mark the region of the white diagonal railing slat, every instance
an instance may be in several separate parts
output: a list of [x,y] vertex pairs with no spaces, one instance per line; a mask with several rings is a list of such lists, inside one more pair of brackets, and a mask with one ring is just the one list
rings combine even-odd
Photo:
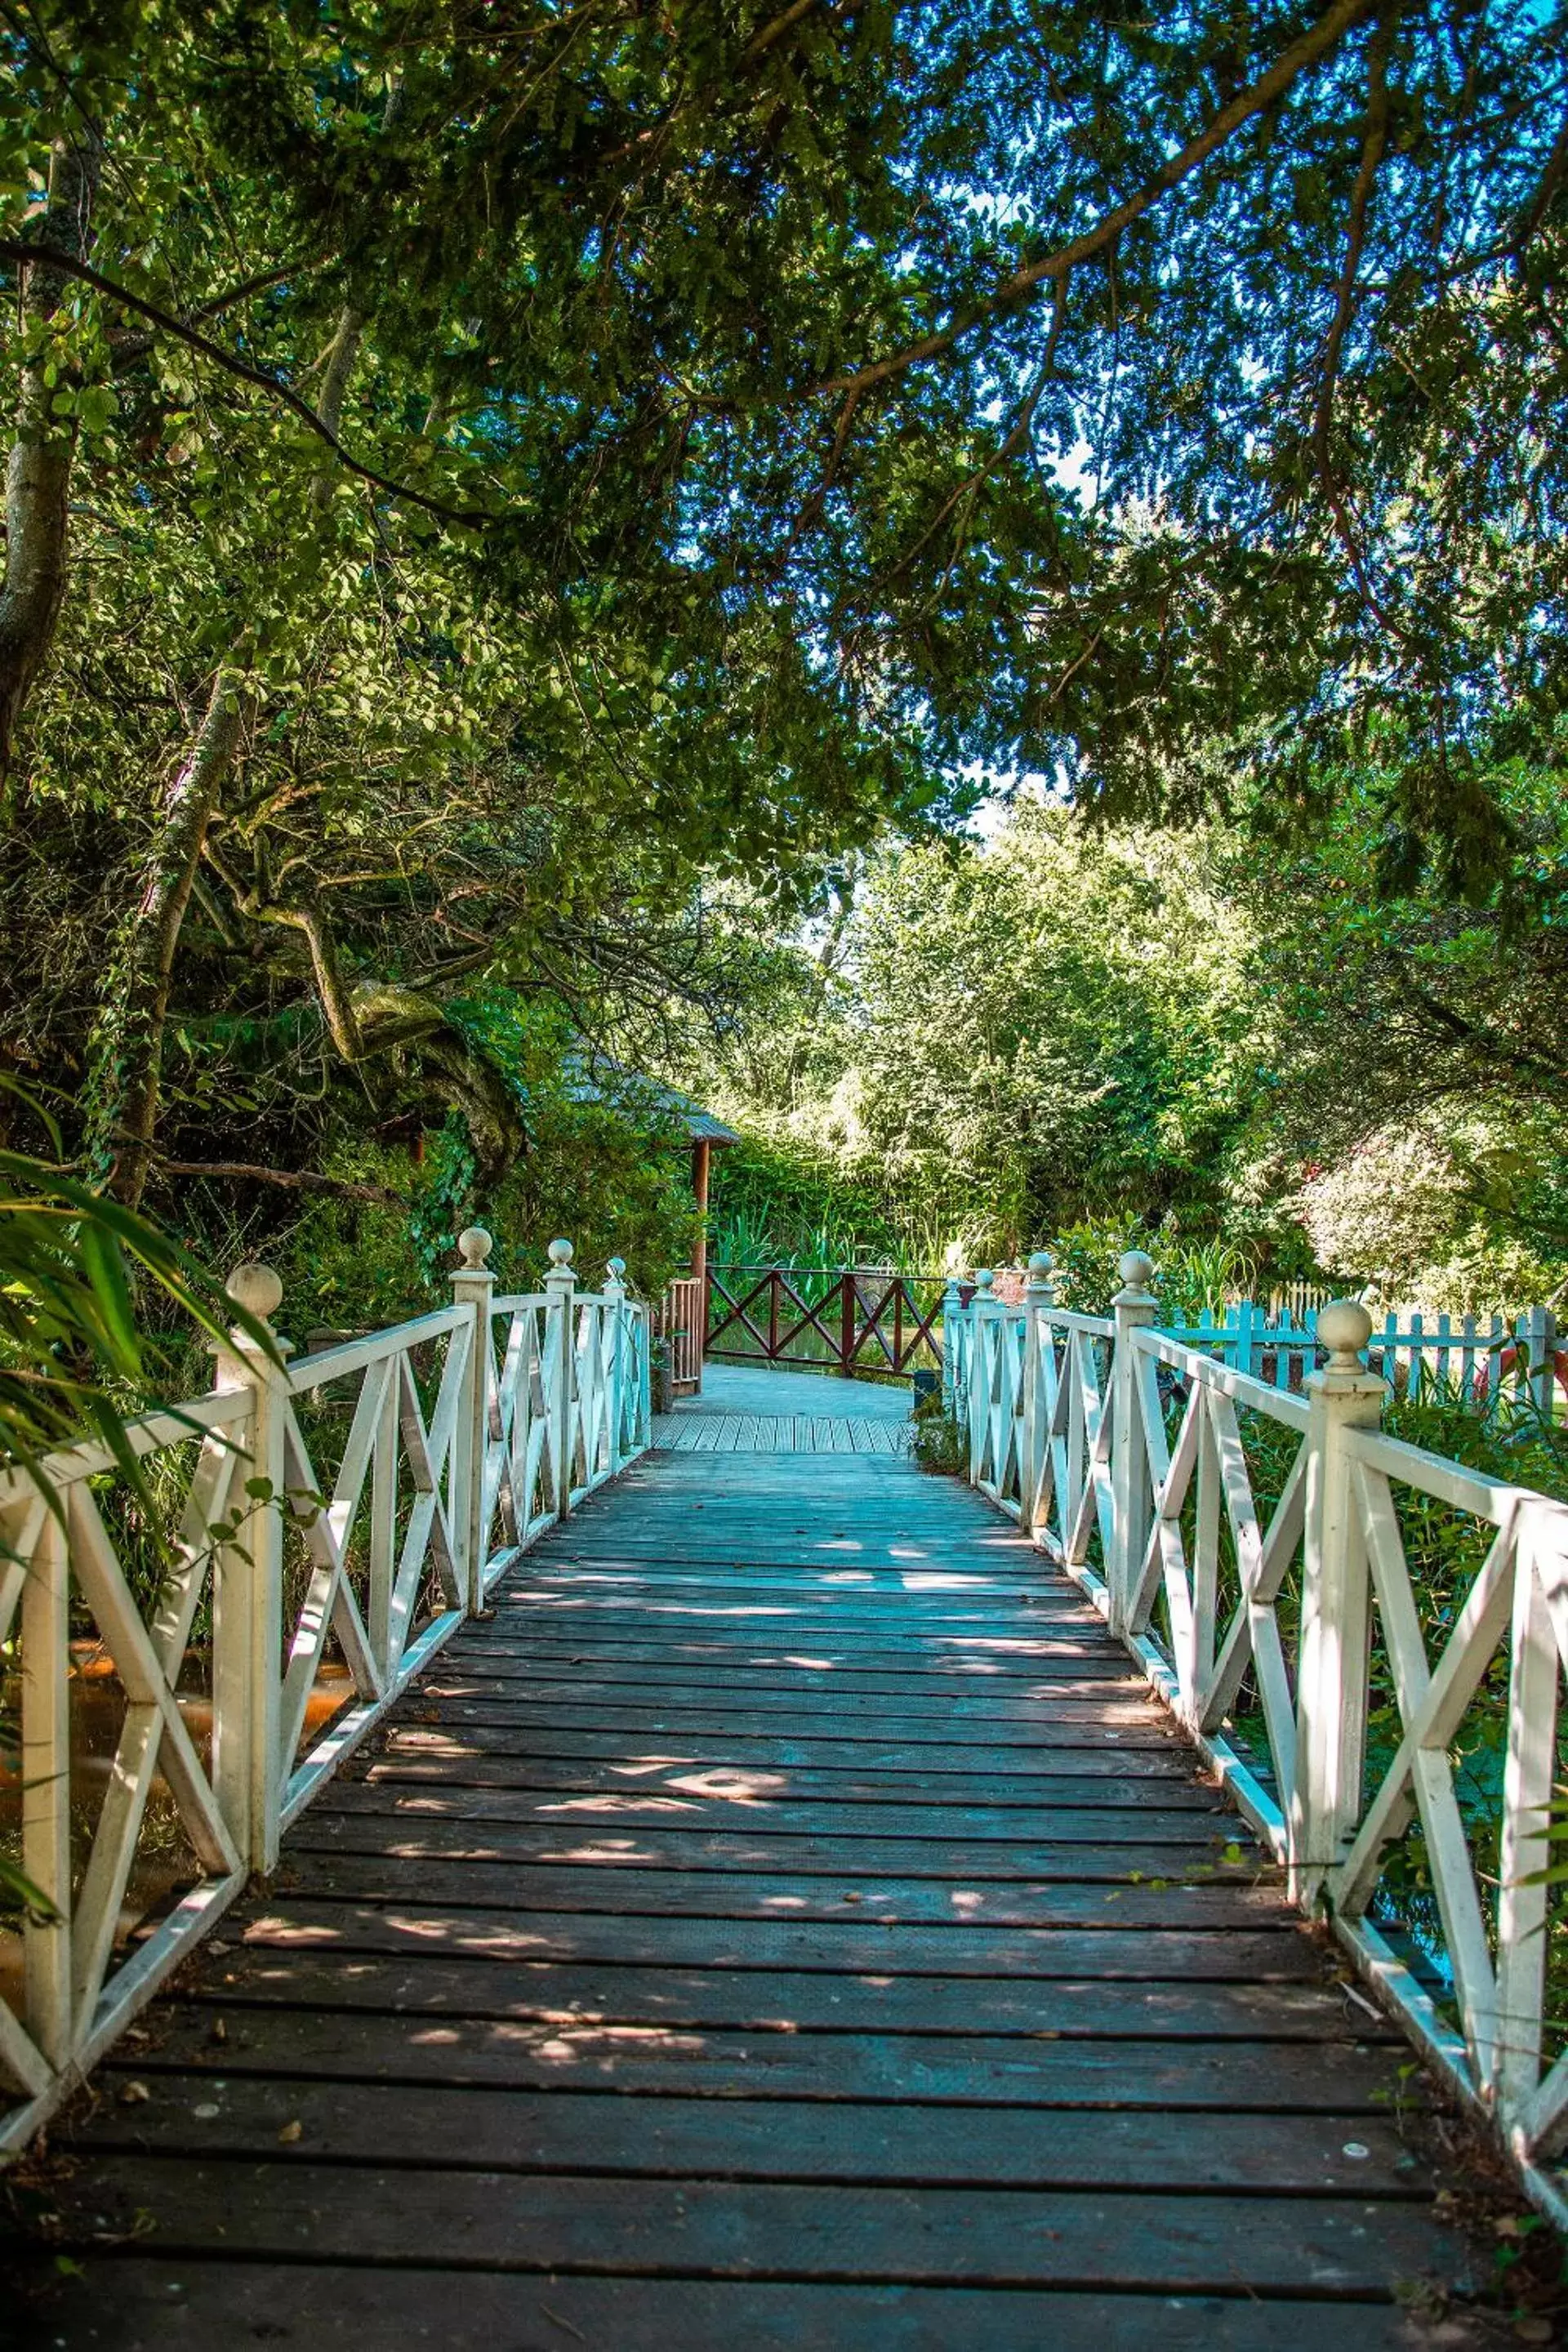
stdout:
[[[1552,1958],[1565,1921],[1549,1872],[1568,1633],[1568,1506],[1384,1434],[1377,1425],[1390,1376],[1437,1342],[1436,1370],[1458,1365],[1468,1398],[1485,1407],[1488,1364],[1547,1409],[1563,1364],[1551,1319],[1537,1313],[1511,1329],[1373,1324],[1356,1302],[1326,1306],[1299,1328],[1246,1307],[1183,1329],[1158,1328],[1150,1260],[1130,1253],[1112,1318],[1092,1318],[1056,1308],[1044,1255],[1034,1258],[1022,1306],[1004,1307],[984,1273],[969,1300],[952,1284],[943,1304],[944,1396],[969,1433],[969,1476],[1073,1577],[1131,1651],[1283,1864],[1299,1900],[1326,1911],[1344,1945],[1428,2053],[1499,2126],[1539,2204],[1568,2223],[1568,2189],[1549,2162],[1568,2134],[1568,2053],[1552,2015]],[[1408,1513],[1475,1532],[1476,1569],[1451,1612],[1426,1612],[1405,1546]],[[1489,1829],[1461,1801],[1455,1766],[1478,1705],[1498,1708],[1507,1671],[1501,1778]],[[1403,1842],[1418,1833],[1429,1907],[1415,1914],[1389,1875]],[[1373,1676],[1384,1712],[1372,1742]],[[1392,1755],[1381,1725],[1397,1718]]]
[[[439,1646],[485,1604],[512,1558],[650,1443],[647,1307],[629,1297],[618,1259],[600,1293],[579,1291],[567,1243],[551,1244],[551,1270],[541,1291],[495,1299],[488,1234],[463,1234],[452,1307],[287,1364],[238,1330],[218,1353],[212,1393],[146,1417],[128,1432],[163,1522],[151,1544],[123,1510],[113,1455],[96,1441],[49,1454],[36,1472],[0,1473],[0,1634],[18,1655],[21,1863],[35,1899],[22,1921],[21,2000],[0,2002],[0,2150],[21,2146],[258,1869],[272,1867],[282,1830]],[[157,1859],[148,1827],[156,1807],[189,1849],[191,1884],[137,1885]],[[276,1312],[281,1287],[267,1268],[243,1267],[230,1284],[235,1298],[263,1320]],[[80,1749],[89,1670],[113,1717],[97,1773]],[[196,1730],[211,1711],[210,1756]]]

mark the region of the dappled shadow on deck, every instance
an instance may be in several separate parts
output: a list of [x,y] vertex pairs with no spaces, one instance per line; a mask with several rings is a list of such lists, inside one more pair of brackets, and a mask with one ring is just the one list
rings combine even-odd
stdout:
[[105,2068],[53,2196],[70,2261],[35,2313],[41,2345],[221,2345],[259,2337],[355,2347],[858,2347],[1358,2345],[1468,2341],[1405,2315],[1415,2282],[1454,2283],[1464,2267],[1398,2121],[1413,2098],[1405,2048],[1327,1969],[1256,1851],[1091,1612],[1013,1528],[962,1487],[923,1478],[894,1455],[655,1454],[518,1564],[493,1621],[465,1633],[288,1838],[283,1864]]

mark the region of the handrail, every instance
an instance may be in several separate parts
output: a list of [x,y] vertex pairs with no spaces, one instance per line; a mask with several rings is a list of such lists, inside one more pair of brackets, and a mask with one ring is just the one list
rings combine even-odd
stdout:
[[[126,1423],[121,1435],[132,1456],[140,1460],[199,1431],[218,1432],[244,1417],[246,1403],[219,1392],[152,1412]],[[44,1484],[58,1492],[76,1483],[102,1475],[116,1466],[116,1457],[107,1444],[90,1439],[72,1447],[53,1451],[40,1456],[35,1471],[17,1469],[0,1475],[0,1515],[19,1506],[31,1507]]]
[[[628,1297],[619,1259],[597,1294],[577,1288],[569,1242],[553,1241],[542,1289],[495,1297],[489,1234],[462,1234],[450,1307],[296,1360],[270,1331],[283,1287],[269,1267],[237,1267],[228,1292],[272,1338],[274,1353],[239,1328],[216,1351],[213,1391],[132,1423],[127,1434],[163,1503],[162,1543],[138,1557],[107,1447],[90,1441],[0,1479],[0,1644],[19,1621],[22,1864],[37,1900],[22,1923],[22,2000],[0,2000],[0,2066],[19,2096],[0,2120],[0,2150],[23,2146],[250,1878],[275,1866],[281,1833],[439,1647],[476,1615],[517,1554],[646,1449],[650,1438],[647,1307]],[[149,1810],[173,1814],[201,1873],[194,1887],[170,1887],[143,1939],[127,1948],[120,1927],[139,1864],[147,1864]],[[95,1818],[81,1752],[86,1685],[75,1668],[73,1633],[86,1615],[115,1677],[110,1768]],[[322,1684],[332,1650],[342,1671]],[[191,1712],[191,1680],[206,1683]],[[210,1713],[210,1749],[197,1726]]]
[[[1048,1257],[1036,1255],[1022,1307],[1003,1307],[983,1272],[971,1302],[947,1302],[944,1395],[969,1436],[968,1476],[1078,1583],[1130,1651],[1287,1871],[1297,1903],[1327,1917],[1358,1969],[1458,2089],[1495,2124],[1538,2207],[1568,2226],[1568,2184],[1548,2163],[1568,2124],[1568,2050],[1555,2045],[1546,1978],[1554,1895],[1546,1883],[1568,1628],[1568,1506],[1384,1434],[1378,1425],[1390,1384],[1365,1363],[1378,1339],[1362,1304],[1332,1302],[1316,1317],[1311,1369],[1300,1393],[1227,1361],[1158,1324],[1151,1260],[1129,1252],[1110,1320],[1067,1315],[1054,1306]],[[1470,1705],[1507,1670],[1496,1857],[1479,1853],[1459,1806],[1450,1753]],[[1426,1624],[1406,1551],[1416,1507],[1474,1528],[1479,1566],[1451,1614]],[[1437,1924],[1401,1915],[1386,1874],[1411,1824],[1421,1828]],[[1394,1754],[1373,1750],[1373,1674],[1398,1722]],[[1259,1439],[1267,1433],[1271,1507],[1260,1498]]]

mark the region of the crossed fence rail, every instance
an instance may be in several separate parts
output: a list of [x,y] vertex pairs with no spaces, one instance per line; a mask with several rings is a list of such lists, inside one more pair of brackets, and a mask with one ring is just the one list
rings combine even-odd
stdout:
[[[946,1315],[973,1299],[975,1285],[936,1275],[898,1275],[878,1268],[763,1266],[717,1262],[701,1276],[672,1283],[658,1314],[677,1384],[695,1385],[704,1353],[721,1361],[773,1363],[843,1372],[899,1374],[941,1365]],[[1544,1408],[1555,1386],[1568,1396],[1568,1351],[1560,1347],[1557,1319],[1551,1307],[1534,1307],[1515,1318],[1386,1313],[1374,1328],[1368,1361],[1401,1390],[1428,1373],[1468,1402],[1482,1406],[1508,1393],[1525,1393]],[[1217,1314],[1206,1308],[1194,1323],[1170,1326],[1169,1335],[1280,1390],[1300,1391],[1318,1356],[1317,1315],[1327,1297],[1298,1284],[1267,1302],[1234,1298]],[[1025,1285],[1016,1272],[992,1278],[1016,1304]]]
[[837,1371],[849,1378],[872,1373],[899,1375],[940,1362],[943,1277],[896,1274],[874,1268],[747,1267],[716,1263],[708,1271],[706,1354],[721,1361],[770,1363]]
[[[19,1717],[17,1860],[33,1892],[14,1933],[0,1938],[0,2066],[14,2096],[0,2122],[0,2149],[22,2145],[247,1881],[275,1866],[282,1831],[428,1660],[487,1600],[516,1555],[648,1445],[650,1426],[647,1308],[627,1296],[618,1259],[598,1294],[577,1289],[569,1242],[555,1241],[540,1290],[497,1297],[487,1233],[465,1232],[450,1307],[290,1363],[237,1331],[216,1356],[213,1392],[132,1424],[129,1443],[144,1469],[144,1497],[129,1496],[107,1448],[84,1444],[0,1478],[0,1688]],[[282,1301],[277,1275],[254,1265],[237,1269],[229,1294],[265,1323]],[[96,1684],[110,1687],[106,1738],[83,1718]],[[144,1526],[147,1496],[162,1525]]]
[[[1561,2024],[1567,1920],[1549,1878],[1553,1786],[1563,1779],[1562,1696],[1568,1646],[1568,1506],[1392,1438],[1378,1426],[1391,1383],[1366,1365],[1372,1318],[1354,1301],[1322,1307],[1314,1336],[1329,1360],[1297,1389],[1227,1362],[1213,1336],[1161,1331],[1149,1258],[1130,1252],[1111,1318],[1058,1310],[1042,1254],[1019,1309],[1004,1307],[983,1274],[971,1304],[949,1295],[944,1393],[968,1432],[970,1480],[1013,1517],[1085,1591],[1196,1741],[1286,1871],[1296,1901],[1326,1916],[1360,1969],[1455,2084],[1498,2126],[1538,2203],[1562,2226],[1568,2222],[1564,2177],[1551,2162],[1568,2137],[1568,2057]],[[1456,1605],[1431,1616],[1406,1549],[1435,1512],[1479,1561]],[[1479,1707],[1490,1710],[1497,1781],[1485,1823],[1463,1811],[1455,1783]],[[1397,1867],[1415,1832],[1431,1896],[1414,1918]],[[1270,1454],[1268,1507],[1259,1498],[1262,1453]],[[1393,1697],[1371,1738],[1374,1694]]]

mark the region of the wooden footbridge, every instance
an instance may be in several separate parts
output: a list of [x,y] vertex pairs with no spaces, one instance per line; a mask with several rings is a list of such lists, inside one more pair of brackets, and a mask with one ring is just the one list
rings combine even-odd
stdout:
[[910,1465],[897,1425],[905,1400],[849,1383],[720,1370],[633,1465],[509,1562],[488,1598],[495,1616],[461,1626],[287,1833],[276,1874],[246,1895],[110,2051],[35,2175],[52,2247],[24,2323],[40,2347],[247,2346],[552,2352],[1002,2352],[1008,2347],[1327,2347],[1470,2342],[1443,2305],[1469,2267],[1406,2121],[1424,2095],[1405,2040],[1288,1902],[1277,1871],[1086,1597],[990,1501]]

